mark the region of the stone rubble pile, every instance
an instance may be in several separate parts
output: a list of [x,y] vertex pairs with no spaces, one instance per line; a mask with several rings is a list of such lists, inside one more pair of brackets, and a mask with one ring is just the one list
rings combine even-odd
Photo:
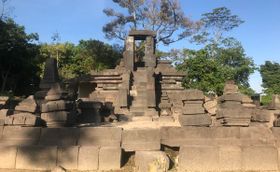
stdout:
[[182,115],[179,116],[179,121],[182,126],[210,126],[212,122],[211,119],[211,118],[206,112],[203,106],[204,100],[205,98],[203,92],[199,90],[191,89],[189,90],[187,90],[185,94],[185,100],[182,102],[184,102],[183,111]]
[[41,125],[41,120],[39,115],[38,114],[38,107],[36,102],[34,98],[35,97],[31,95],[19,103],[15,108],[13,115],[6,116],[5,121],[5,125],[10,125],[29,126],[37,126]]

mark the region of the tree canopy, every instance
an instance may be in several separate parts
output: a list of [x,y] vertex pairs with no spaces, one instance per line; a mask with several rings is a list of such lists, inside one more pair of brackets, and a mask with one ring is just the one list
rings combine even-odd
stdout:
[[104,9],[104,12],[107,16],[115,18],[103,27],[103,31],[106,37],[110,39],[115,38],[123,40],[125,39],[127,35],[129,30],[134,29],[141,29],[152,30],[157,32],[157,41],[167,45],[174,42],[181,40],[195,33],[200,26],[200,22],[195,22],[185,15],[182,10],[178,0],[113,0],[113,2],[127,11],[123,13],[118,12],[111,8]]
[[[95,70],[99,71],[108,68],[114,68],[117,64],[122,55],[122,48],[117,45],[112,46],[103,42],[97,40],[93,40],[81,40],[77,46],[69,42],[63,43],[42,44],[40,48],[40,56],[45,59],[51,57],[57,59],[59,72],[62,78],[67,79],[78,77],[84,74],[88,74],[91,70]],[[43,66],[40,67],[43,69]]]
[[55,42],[47,44],[48,43],[38,44],[38,34],[34,33],[28,34],[25,31],[24,27],[17,24],[11,19],[0,20],[0,94],[5,94],[10,91],[17,95],[29,94],[34,93],[38,87],[40,79],[43,73],[44,63],[47,58],[57,58],[59,71],[62,79],[68,79],[80,76],[84,74],[88,74],[91,70],[101,70],[115,67],[122,56],[122,47],[113,44],[113,46],[97,40],[81,40],[77,46],[70,42],[63,43]]
[[195,41],[198,43],[202,43],[206,46],[199,50],[193,50],[185,49],[180,53],[180,57],[174,59],[179,63],[176,67],[180,70],[186,71],[187,76],[184,81],[184,86],[187,88],[195,88],[203,90],[205,92],[212,92],[221,95],[223,90],[224,84],[227,80],[234,80],[245,94],[252,94],[253,90],[251,89],[248,81],[250,76],[256,68],[252,59],[253,58],[247,57],[241,43],[234,38],[230,37],[224,37],[223,34],[240,25],[243,21],[236,15],[232,15],[230,10],[224,7],[212,10],[212,12],[203,14],[202,16],[203,26],[202,24],[203,29],[200,35],[196,35]]
[[212,49],[210,52],[211,47],[206,47],[197,51],[193,50],[184,49],[183,54],[185,58],[183,62],[177,66],[179,70],[186,71],[187,76],[185,77],[184,84],[185,88],[196,88],[204,91],[205,92],[212,92],[221,95],[223,90],[224,85],[227,80],[234,80],[239,86],[244,93],[248,94],[252,94],[253,92],[250,88],[248,81],[250,76],[254,71],[255,67],[252,59],[246,56],[242,47],[240,45],[239,47],[219,48],[215,47],[215,56],[212,55]]
[[262,87],[264,88],[264,92],[267,94],[280,94],[280,64],[275,62],[267,61],[266,60],[265,64],[261,65],[260,68],[260,73],[262,77]]
[[0,72],[1,78],[0,82],[1,86],[1,92],[10,90],[14,90],[18,92],[21,92],[27,89],[31,86],[31,88],[35,82],[39,79],[36,74],[38,70],[37,63],[39,62],[38,53],[38,47],[35,43],[38,38],[38,34],[29,34],[25,33],[24,27],[16,24],[13,20],[9,19],[5,21],[0,20]]

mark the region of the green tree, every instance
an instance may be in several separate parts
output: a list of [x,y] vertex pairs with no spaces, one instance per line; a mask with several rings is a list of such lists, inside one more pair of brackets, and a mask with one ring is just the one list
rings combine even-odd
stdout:
[[114,4],[115,3],[126,11],[125,13],[114,11],[116,10],[109,8],[103,10],[105,14],[110,17],[114,17],[114,19],[103,27],[103,31],[108,39],[117,38],[123,40],[125,39],[129,30],[134,29],[143,29],[152,30],[157,32],[157,41],[165,44],[169,44],[183,39],[191,35],[196,32],[200,25],[200,23],[191,21],[190,18],[186,17],[183,12],[179,3],[178,0],[113,0]]
[[0,82],[1,86],[1,92],[12,90],[18,94],[28,92],[29,88],[37,84],[39,79],[38,75],[39,69],[37,65],[39,62],[38,53],[38,46],[35,44],[38,39],[38,34],[26,34],[24,27],[17,24],[11,19],[8,19],[4,21],[0,20],[0,74],[1,78]]
[[183,85],[187,88],[196,88],[204,91],[205,92],[213,92],[221,96],[223,90],[224,84],[227,80],[234,80],[239,86],[242,92],[248,94],[253,94],[253,90],[250,87],[248,82],[250,74],[254,73],[255,67],[252,59],[246,56],[243,49],[241,45],[238,46],[225,48],[215,47],[216,53],[214,57],[212,54],[213,50],[209,50],[213,46],[207,46],[202,49],[197,51],[193,50],[187,50],[187,49],[183,51],[184,58],[183,62],[177,66],[179,70],[186,71],[187,75],[185,78]]
[[[58,59],[58,67],[60,76],[64,79],[68,79],[80,76],[88,73],[92,70],[101,70],[114,67],[117,65],[118,61],[122,56],[121,52],[122,48],[116,45],[112,46],[103,42],[95,40],[81,40],[77,46],[73,44],[68,42],[64,43],[60,43],[42,44],[40,48],[40,55],[43,60],[50,57]],[[40,66],[43,71],[43,64]]]
[[221,96],[223,90],[224,84],[227,80],[234,80],[239,86],[242,92],[246,94],[252,94],[254,93],[248,82],[250,74],[256,69],[252,58],[246,56],[245,52],[240,42],[233,38],[225,36],[228,32],[237,27],[244,22],[236,15],[231,14],[230,10],[224,7],[213,9],[212,12],[203,14],[201,20],[203,24],[199,33],[194,36],[194,41],[205,46],[199,50],[185,50],[181,52],[179,58],[175,53],[175,61],[180,63],[177,66],[179,70],[187,71],[187,76],[184,81],[184,86],[187,88],[195,88],[203,90],[205,92],[213,92]]
[[280,94],[280,64],[275,62],[267,61],[265,61],[265,64],[261,65],[260,68],[260,73],[262,77],[262,87],[264,88],[264,92],[268,94]]
[[108,68],[114,68],[122,57],[122,52],[123,48],[117,45],[118,44],[112,46],[103,42],[97,40],[93,40],[89,39],[91,40],[81,40],[78,46],[80,51],[82,55],[86,56],[90,56],[93,60],[93,68],[91,69],[98,70],[102,70]]

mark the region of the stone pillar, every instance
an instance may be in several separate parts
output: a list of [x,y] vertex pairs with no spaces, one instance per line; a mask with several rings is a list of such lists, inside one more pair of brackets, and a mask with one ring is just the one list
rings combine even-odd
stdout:
[[132,36],[128,36],[126,40],[126,46],[125,44],[126,50],[124,53],[124,61],[126,69],[133,71],[134,69],[134,53],[135,49],[134,45],[135,47],[134,37]]
[[153,37],[151,36],[147,36],[146,39],[145,50],[145,54],[144,59],[146,68],[147,67],[155,67],[156,65],[155,49],[155,41]]

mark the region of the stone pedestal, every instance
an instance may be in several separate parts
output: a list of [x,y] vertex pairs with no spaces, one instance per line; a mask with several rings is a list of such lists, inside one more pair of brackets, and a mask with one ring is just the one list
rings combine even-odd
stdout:
[[78,107],[81,111],[81,115],[79,117],[79,123],[100,123],[101,121],[101,117],[100,110],[102,106],[102,103],[98,102],[90,101],[81,101],[78,105]]
[[204,96],[203,92],[198,90],[192,89],[188,90],[186,90],[185,94],[183,110],[181,116],[179,116],[179,121],[182,126],[210,126],[212,123],[211,117],[207,114],[203,106],[204,100]]

